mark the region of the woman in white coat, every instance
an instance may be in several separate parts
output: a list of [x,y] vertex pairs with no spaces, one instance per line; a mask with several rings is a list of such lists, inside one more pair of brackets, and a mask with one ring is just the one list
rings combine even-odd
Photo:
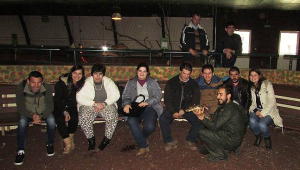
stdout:
[[114,132],[117,125],[118,119],[117,105],[116,103],[120,96],[119,90],[114,82],[109,78],[105,76],[106,69],[104,65],[100,64],[94,64],[91,70],[91,77],[88,77],[85,81],[85,83],[81,90],[77,93],[76,97],[78,105],[79,113],[79,123],[84,133],[88,140],[89,145],[88,150],[95,150],[95,138],[93,128],[93,124],[94,120],[98,115],[104,118],[106,122],[105,129],[105,135],[101,143],[98,147],[99,150],[103,150],[109,143],[112,137]]
[[283,127],[282,119],[279,114],[277,107],[276,102],[274,91],[272,83],[264,78],[261,72],[258,68],[254,68],[249,71],[249,80],[251,91],[252,103],[249,109],[250,117],[250,121],[249,125],[256,137],[256,139],[253,145],[259,147],[263,135],[265,142],[265,146],[267,150],[272,148],[270,132],[269,131],[268,126],[272,123],[280,127]]

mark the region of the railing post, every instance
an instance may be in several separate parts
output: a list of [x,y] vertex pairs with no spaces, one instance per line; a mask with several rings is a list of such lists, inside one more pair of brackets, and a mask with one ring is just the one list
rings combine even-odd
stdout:
[[122,56],[122,65],[124,65],[125,61],[125,57],[124,59],[125,53],[123,51]]
[[172,66],[172,54],[170,53],[169,67],[170,66]]
[[73,60],[75,66],[77,64],[76,57],[76,51],[74,50],[73,54],[73,58],[74,62]]
[[51,66],[52,64],[52,51],[50,49],[49,54],[49,59],[50,61],[49,62]]
[[273,68],[272,67],[271,65],[272,63],[272,57],[270,55],[270,61],[269,65],[270,63],[269,69]]
[[292,70],[292,66],[293,56],[290,56],[289,66],[289,70]]
[[149,65],[152,65],[152,52],[150,52],[149,59]]

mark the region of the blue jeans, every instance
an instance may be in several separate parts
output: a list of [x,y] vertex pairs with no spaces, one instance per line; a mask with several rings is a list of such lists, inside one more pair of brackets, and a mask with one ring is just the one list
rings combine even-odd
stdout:
[[[147,107],[140,117],[139,118],[135,117],[128,117],[128,118],[127,122],[131,131],[132,132],[135,139],[140,148],[147,148],[148,146],[147,142],[146,141],[148,137],[155,129],[158,116],[156,111],[151,107]],[[142,131],[139,125],[139,124],[143,119],[143,129]]]
[[[25,150],[26,138],[28,126],[30,121],[34,120],[33,119],[28,117],[22,116],[21,115],[20,119],[17,132],[18,147],[17,150]],[[47,132],[48,138],[46,144],[49,145],[53,145],[54,141],[55,131],[56,126],[55,125],[55,119],[53,115],[51,113],[46,119],[42,119],[46,121],[47,127]]]
[[[196,142],[198,135],[199,130],[204,127],[193,112],[187,112],[183,115],[183,119],[184,118],[192,125],[188,135],[186,138],[186,140],[191,142],[194,143]],[[174,119],[172,114],[168,112],[163,112],[163,113],[160,117],[159,121],[162,133],[164,143],[166,143],[173,142],[173,138],[172,138],[170,125]]]
[[262,118],[261,118],[254,113],[255,112],[250,112],[250,121],[249,123],[250,127],[256,136],[257,135],[262,134],[264,138],[265,137],[269,137],[270,135],[269,131],[268,126],[269,125],[273,122],[273,119],[268,115]]

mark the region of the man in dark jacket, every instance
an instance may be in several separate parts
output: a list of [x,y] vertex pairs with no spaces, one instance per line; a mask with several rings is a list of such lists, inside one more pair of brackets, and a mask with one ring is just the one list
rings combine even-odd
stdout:
[[169,151],[177,147],[177,142],[172,139],[170,125],[173,120],[177,118],[183,118],[187,120],[192,125],[189,133],[186,139],[186,145],[189,149],[193,150],[197,150],[195,143],[197,139],[198,131],[202,126],[197,117],[191,112],[186,112],[184,111],[193,105],[199,105],[200,101],[200,95],[197,83],[189,76],[192,72],[192,66],[187,63],[183,63],[180,67],[180,74],[174,77],[168,81],[165,87],[164,94],[164,102],[166,106],[165,110],[160,117],[159,120],[160,125],[163,137],[163,140],[166,145],[164,150]]
[[216,60],[216,64],[217,66],[228,67],[233,67],[236,61],[237,55],[235,54],[241,54],[242,52],[242,43],[240,35],[234,33],[235,29],[235,24],[232,22],[227,22],[225,26],[226,35],[219,40],[218,42],[219,42],[217,46],[217,52],[222,53],[224,53],[225,54],[221,56],[222,58],[222,66],[221,64],[220,57],[217,57]]
[[202,144],[199,151],[203,154],[211,153],[207,158],[208,161],[213,162],[228,160],[225,151],[236,151],[240,147],[243,140],[244,134],[244,125],[247,119],[242,108],[238,105],[232,102],[231,98],[232,96],[232,90],[229,86],[221,85],[218,89],[218,94],[217,98],[219,103],[219,107],[215,113],[212,117],[212,121],[209,121],[204,115],[204,109],[200,110],[194,112],[202,123],[206,128],[199,131],[199,138],[203,145]]
[[248,111],[250,106],[251,106],[251,101],[252,103],[250,89],[248,85],[248,81],[247,80],[240,77],[240,72],[239,68],[235,67],[231,67],[229,71],[229,79],[223,83],[233,88],[233,93],[232,100],[234,101],[242,107],[247,111]]
[[190,54],[184,54],[183,57],[183,62],[188,63],[194,66],[198,66],[199,65],[195,57],[199,57],[200,56],[196,53],[199,51],[203,53],[204,56],[201,55],[200,62],[200,67],[204,62],[204,57],[205,56],[207,55],[209,47],[209,44],[206,32],[204,28],[199,25],[201,17],[199,13],[193,13],[191,22],[192,21],[189,25],[185,26],[181,34],[180,43],[179,45],[183,52],[190,52]]
[[16,165],[22,165],[24,160],[25,152],[26,135],[28,126],[30,121],[33,121],[34,124],[41,124],[41,120],[45,120],[47,125],[47,132],[48,138],[46,143],[47,153],[48,156],[52,156],[55,154],[53,146],[54,141],[55,129],[55,120],[52,114],[53,109],[54,111],[52,92],[50,85],[43,83],[43,77],[41,73],[37,71],[32,71],[29,75],[28,79],[24,81],[17,86],[16,93],[17,112],[20,113],[20,119],[17,132],[18,143],[17,154],[16,159],[14,163]]

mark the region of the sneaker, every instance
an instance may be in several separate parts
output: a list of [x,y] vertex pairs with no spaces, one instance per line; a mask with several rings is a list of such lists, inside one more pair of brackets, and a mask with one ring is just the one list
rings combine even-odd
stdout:
[[16,157],[14,164],[17,165],[22,165],[23,163],[24,158],[25,154],[24,150],[19,150]]
[[210,155],[210,156],[207,157],[207,161],[210,162],[216,162],[223,161],[227,161],[227,156],[226,155],[219,157],[214,157]]
[[177,148],[177,141],[172,141],[174,142],[168,142],[165,147],[165,150],[168,151],[172,150],[173,149]]
[[197,149],[196,145],[194,145],[196,144],[189,141],[186,141],[186,142],[185,146],[190,149],[194,151],[198,150]]
[[52,144],[48,144],[47,146],[46,144],[47,152],[47,156],[53,156],[55,154],[54,150],[54,146]]

